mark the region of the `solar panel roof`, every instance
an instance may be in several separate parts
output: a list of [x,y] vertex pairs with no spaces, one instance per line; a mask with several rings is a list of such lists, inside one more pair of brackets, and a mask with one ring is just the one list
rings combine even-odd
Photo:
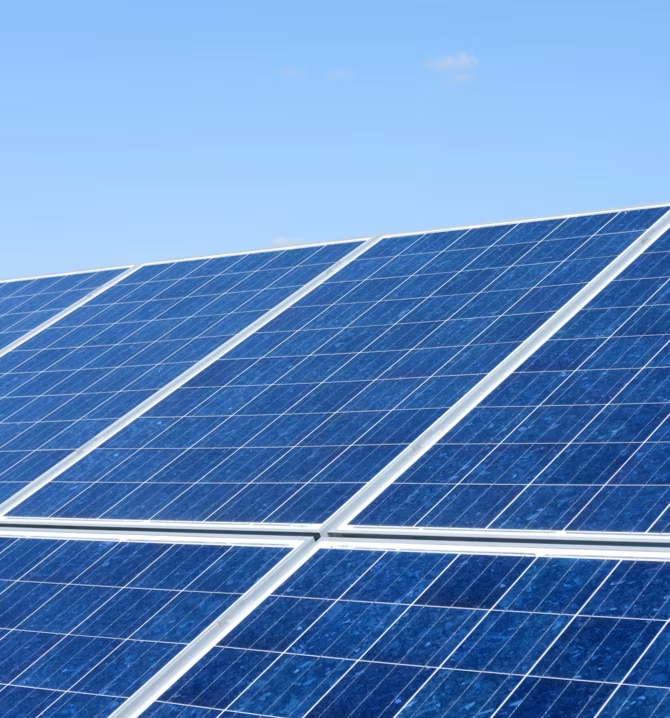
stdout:
[[670,308],[670,207],[663,206],[373,238],[284,250],[255,252],[0,284],[0,648],[0,712],[3,716],[205,718],[264,716],[490,716],[659,718],[670,714],[668,571],[670,566],[668,444]]
[[637,238],[664,211],[655,209],[384,239],[213,364],[51,482],[28,501],[14,509],[13,515],[98,518],[320,523],[369,480]]

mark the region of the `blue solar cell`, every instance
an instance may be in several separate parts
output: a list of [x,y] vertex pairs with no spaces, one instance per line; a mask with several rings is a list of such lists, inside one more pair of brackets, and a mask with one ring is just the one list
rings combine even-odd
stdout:
[[543,674],[564,678],[618,682],[624,678],[659,631],[660,625],[655,622],[634,619],[623,621],[613,618],[577,616],[566,628],[551,646],[537,666],[537,671]]
[[529,679],[516,690],[497,715],[519,718],[522,716],[539,715],[581,715],[590,718],[595,718],[607,699],[611,697],[613,689],[612,685],[579,681],[569,681],[553,679]]
[[612,222],[618,214],[610,212],[591,215],[572,217],[568,218],[560,224],[551,236],[557,239],[567,239],[610,231],[621,231],[612,227]]
[[389,718],[396,715],[398,706],[406,702],[421,685],[427,676],[428,671],[416,667],[384,665],[377,662],[360,666],[343,677],[329,694],[307,714],[312,718],[319,716],[372,715]]
[[73,715],[106,716],[247,589],[286,553],[286,549],[230,546],[100,542],[5,538],[0,541],[0,589],[2,596],[0,648],[0,709],[3,715]]
[[183,706],[163,704],[153,704],[142,714],[147,718],[220,718],[223,716],[231,716],[236,714],[228,712],[222,712],[216,709],[203,709],[191,706]]
[[[670,641],[664,638],[666,599],[660,588],[666,564],[658,561],[545,558],[325,549],[315,555],[160,698],[156,706],[222,710],[220,715],[331,716],[387,715],[391,716],[474,715],[538,716],[611,715],[653,715],[633,712],[643,702],[640,691],[649,691],[653,706],[664,705],[668,696],[667,654]],[[424,584],[417,591],[411,583],[415,576]]]
[[664,688],[660,689],[646,686],[642,687],[628,686],[620,686],[607,705],[608,711],[607,715],[613,718],[637,718],[647,716],[661,716],[670,713],[670,692]]
[[468,640],[451,651],[444,665],[451,668],[466,670],[482,670],[500,673],[527,673],[544,653],[548,644],[553,643],[564,630],[569,620],[567,616],[544,614],[502,612],[490,614],[482,619],[475,628],[469,632]]
[[649,226],[654,222],[661,218],[667,211],[667,207],[654,207],[656,208],[638,209],[623,211],[617,214],[612,220],[599,231],[602,233],[607,233],[637,230]]

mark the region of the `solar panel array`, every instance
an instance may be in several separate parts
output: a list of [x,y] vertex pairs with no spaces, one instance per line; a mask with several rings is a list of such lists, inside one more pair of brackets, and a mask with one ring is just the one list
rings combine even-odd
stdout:
[[0,713],[9,716],[149,716],[155,718],[222,718],[226,716],[665,716],[670,714],[668,561],[670,368],[670,207],[654,207],[165,263],[0,284],[0,435]]

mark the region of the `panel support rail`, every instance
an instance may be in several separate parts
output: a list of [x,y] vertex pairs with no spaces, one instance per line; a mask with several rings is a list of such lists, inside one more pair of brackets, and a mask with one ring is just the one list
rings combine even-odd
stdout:
[[259,543],[277,541],[299,541],[307,539],[320,542],[343,541],[358,545],[381,542],[387,551],[402,547],[422,551],[427,544],[439,547],[443,552],[454,544],[468,551],[483,547],[490,550],[507,547],[516,551],[546,548],[628,551],[670,552],[670,534],[661,533],[493,529],[435,528],[369,525],[355,525],[324,532],[319,524],[298,524],[185,521],[80,519],[6,517],[0,520],[0,535],[14,534],[29,537],[48,535],[65,538],[87,538],[94,534],[99,538],[131,537],[135,540],[208,541],[253,540]]
[[14,530],[27,532],[60,531],[74,535],[78,532],[95,532],[112,536],[121,531],[138,535],[170,536],[178,540],[196,535],[201,536],[224,537],[228,536],[305,538],[316,540],[321,537],[318,524],[277,524],[189,521],[133,520],[24,517],[0,517],[0,531],[10,531]]
[[378,547],[384,550],[400,550],[453,552],[466,553],[531,553],[535,555],[560,555],[625,558],[632,557],[657,560],[664,557],[670,560],[670,535],[634,533],[537,531],[525,530],[460,530],[455,529],[433,530],[358,526],[329,533],[320,544],[325,546]]

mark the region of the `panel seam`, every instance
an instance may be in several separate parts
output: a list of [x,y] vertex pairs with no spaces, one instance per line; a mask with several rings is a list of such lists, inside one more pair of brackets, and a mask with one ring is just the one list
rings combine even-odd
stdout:
[[59,527],[13,526],[0,525],[0,537],[5,538],[38,539],[47,539],[63,541],[88,541],[148,543],[215,545],[235,545],[265,547],[285,547],[292,548],[303,544],[306,536],[297,534],[275,535],[255,533],[229,533],[198,531],[162,531],[150,530],[142,531],[119,528],[115,530],[88,528],[89,529]]
[[488,529],[432,529],[372,526],[353,526],[329,532],[327,536],[320,534],[318,525],[245,524],[239,523],[176,522],[84,519],[62,520],[28,520],[12,517],[0,521],[0,536],[94,540],[156,541],[194,543],[210,543],[253,542],[258,545],[292,544],[307,539],[318,541],[320,545],[363,549],[377,546],[382,550],[397,550],[475,553],[499,552],[540,555],[587,555],[591,557],[632,556],[657,560],[670,558],[670,535],[633,532],[608,532]]
[[234,535],[282,537],[307,537],[318,538],[320,524],[286,524],[226,522],[151,520],[79,518],[13,517],[0,517],[0,531],[22,530],[83,532],[90,531],[104,532],[111,534],[116,530],[134,532],[138,534],[159,534],[188,536],[193,534],[219,536]]

